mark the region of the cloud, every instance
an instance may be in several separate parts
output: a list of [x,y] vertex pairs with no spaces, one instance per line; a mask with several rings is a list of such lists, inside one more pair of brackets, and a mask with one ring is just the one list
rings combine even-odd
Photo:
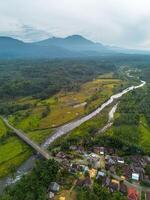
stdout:
[[17,35],[17,37],[28,40],[36,40],[42,37],[44,38],[50,35],[65,36],[72,34],[81,34],[93,40],[108,44],[128,47],[129,48],[148,48],[150,39],[150,1],[146,0],[76,0],[9,0],[0,2],[0,35],[4,34],[9,35]]

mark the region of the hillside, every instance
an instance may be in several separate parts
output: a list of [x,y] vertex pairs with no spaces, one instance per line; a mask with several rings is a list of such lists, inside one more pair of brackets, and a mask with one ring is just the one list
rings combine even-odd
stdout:
[[92,51],[96,53],[96,52],[103,53],[110,53],[112,52],[108,48],[103,45],[102,44],[93,42],[87,39],[82,36],[78,35],[73,35],[65,38],[61,38],[53,37],[46,40],[41,41],[36,43],[36,44],[44,46],[50,46],[52,45],[65,48],[66,49],[73,51],[77,51],[79,52],[83,51],[84,52],[88,52]]
[[22,58],[50,58],[48,59],[57,58],[67,58],[78,57],[97,56],[109,54],[114,52],[110,50],[101,44],[95,43],[81,36],[77,35],[73,35],[65,38],[58,38],[54,37],[49,39],[38,42],[30,43],[26,43],[22,41],[13,38],[7,37],[0,37],[0,59],[8,59],[15,58],[13,59]]
[[0,37],[0,57],[1,59],[10,58],[32,58],[55,58],[62,57],[60,58],[69,57],[78,56],[78,54],[75,55],[74,53],[61,47],[57,47],[52,45],[48,47],[44,46],[38,46],[32,43],[25,43],[19,40],[14,39],[9,37]]

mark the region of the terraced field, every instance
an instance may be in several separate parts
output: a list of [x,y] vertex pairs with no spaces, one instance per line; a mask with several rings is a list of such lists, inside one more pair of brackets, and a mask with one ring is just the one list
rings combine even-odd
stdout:
[[22,99],[17,103],[26,104],[30,103],[32,105],[30,110],[25,111],[21,112],[19,111],[9,118],[10,121],[19,128],[26,131],[30,130],[39,129],[51,128],[59,126],[69,121],[82,116],[90,112],[100,105],[113,94],[114,88],[118,86],[121,82],[120,80],[111,78],[105,79],[100,77],[90,82],[88,82],[82,85],[79,91],[75,92],[66,92],[62,91],[58,93],[58,94],[47,99],[42,101],[42,100],[28,98],[26,99]]
[[[115,88],[120,87],[121,81],[112,77],[112,74],[107,74],[104,76],[98,77],[98,78],[84,84],[81,87],[78,91],[69,92],[61,91],[55,95],[48,98],[44,100],[36,99],[31,97],[25,98],[21,98],[16,101],[18,105],[24,105],[28,104],[30,106],[25,110],[20,110],[9,116],[9,120],[12,124],[18,128],[23,130],[30,138],[40,144],[49,136],[50,136],[54,128],[71,120],[75,119],[84,115],[90,112],[100,105],[113,94]],[[0,135],[6,135],[4,142],[0,143],[1,158],[0,169],[0,178],[11,172],[11,166],[18,167],[30,154],[31,156],[32,150],[28,146],[21,141],[17,137],[10,135],[2,121],[0,121],[1,128]],[[97,121],[95,121],[97,128],[100,123]],[[90,122],[84,125],[90,127],[91,127]]]

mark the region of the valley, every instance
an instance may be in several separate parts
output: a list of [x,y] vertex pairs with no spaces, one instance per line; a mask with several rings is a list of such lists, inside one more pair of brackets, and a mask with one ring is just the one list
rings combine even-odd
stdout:
[[[52,95],[40,98],[38,97],[41,92],[35,96],[28,95],[20,96],[20,95],[12,101],[6,106],[6,110],[1,106],[1,113],[6,116],[11,124],[18,129],[23,130],[31,140],[44,145],[42,146],[47,147],[53,157],[60,150],[66,153],[71,145],[82,146],[87,149],[97,144],[104,146],[114,147],[115,139],[117,143],[116,148],[120,155],[126,155],[127,151],[130,154],[135,153],[140,151],[145,154],[149,154],[149,144],[146,145],[146,140],[149,140],[149,127],[146,119],[148,117],[143,109],[144,114],[141,115],[139,127],[142,139],[139,144],[138,141],[132,134],[133,132],[137,136],[137,131],[132,124],[132,118],[128,116],[129,122],[129,127],[123,124],[118,125],[122,128],[118,127],[117,123],[122,123],[120,118],[122,114],[117,111],[121,110],[124,114],[124,102],[131,102],[127,99],[131,94],[140,99],[138,92],[143,96],[141,93],[148,90],[149,84],[145,86],[145,82],[142,82],[140,86],[135,86],[136,91],[132,90],[135,88],[130,86],[139,84],[139,79],[122,75],[129,69],[126,67],[115,73],[110,70],[110,72],[104,72],[100,74],[95,74],[95,77],[91,76],[91,79],[81,83],[77,88],[67,90],[62,87]],[[26,160],[27,160],[24,165],[32,158],[33,150],[27,145],[14,135],[14,134],[10,129],[6,127],[1,119],[1,139],[0,148],[2,153],[1,155],[0,172],[1,178],[9,174],[9,178],[1,182],[1,184],[6,181],[12,182],[16,179],[10,179],[10,175],[15,176],[17,168]],[[67,124],[70,125],[77,122],[85,118],[89,119],[82,122],[82,123],[70,129],[66,129],[69,134],[60,138],[56,140],[55,136],[55,132],[59,131],[59,127],[67,127]],[[101,132],[108,122],[108,114],[116,104],[118,98],[124,95],[119,102],[115,116],[114,123],[110,128],[110,126]],[[31,169],[35,162],[35,160],[31,161],[29,165]],[[137,76],[137,72],[135,73],[134,69],[131,69],[131,73]],[[96,109],[100,111],[96,115],[92,115]],[[126,133],[121,132],[121,130],[125,131],[128,130],[129,137]],[[16,178],[19,179],[23,176],[18,174]],[[53,136],[56,141],[51,144]],[[131,88],[121,92],[127,87]],[[123,120],[127,119],[126,118],[123,113]],[[129,143],[124,136],[129,138]],[[12,152],[12,148],[15,144],[15,148]],[[23,169],[22,174],[27,173]],[[74,153],[69,156],[76,156]],[[132,116],[135,120],[137,116]],[[113,97],[117,92],[119,94],[117,95]],[[101,111],[100,104],[103,107]],[[5,105],[2,101],[1,105]],[[130,105],[134,105],[133,101]],[[10,115],[9,110],[12,110]],[[123,152],[122,148],[126,149]],[[131,97],[131,100],[135,99]],[[93,117],[87,117],[91,115]],[[124,94],[129,92],[129,94]],[[27,166],[27,171],[29,170]]]
[[[12,125],[19,129],[23,130],[27,135],[32,140],[40,144],[43,142],[51,135],[55,128],[67,122],[83,116],[91,112],[95,109],[105,101],[119,88],[122,83],[122,81],[113,77],[113,75],[110,71],[110,73],[105,73],[96,77],[96,78],[92,80],[82,84],[78,91],[64,91],[62,90],[54,95],[45,99],[34,98],[30,96],[24,97],[19,97],[5,106],[2,101],[1,111],[6,113],[9,120]],[[1,121],[2,126],[0,147],[1,151],[0,168],[0,177],[3,177],[10,173],[13,173],[19,165],[29,157],[32,153],[32,149],[30,148],[16,137],[12,131],[6,128],[3,122]],[[10,109],[17,109],[11,115],[7,114],[7,110],[2,110],[8,107]],[[75,106],[81,104],[86,101],[86,105],[82,106]],[[12,146],[16,145],[14,151],[12,151]],[[128,84],[125,81],[124,84]],[[9,102],[9,97],[7,97],[7,98]]]

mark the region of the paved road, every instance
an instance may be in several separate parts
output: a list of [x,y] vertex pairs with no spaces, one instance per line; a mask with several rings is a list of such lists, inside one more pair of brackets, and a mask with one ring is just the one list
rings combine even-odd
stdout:
[[7,126],[8,127],[12,130],[14,131],[14,133],[26,143],[38,152],[45,158],[48,159],[52,158],[47,150],[43,148],[34,142],[29,138],[27,137],[25,133],[22,132],[22,131],[15,128],[11,125],[9,123],[7,119],[3,118],[2,118],[5,123]]

